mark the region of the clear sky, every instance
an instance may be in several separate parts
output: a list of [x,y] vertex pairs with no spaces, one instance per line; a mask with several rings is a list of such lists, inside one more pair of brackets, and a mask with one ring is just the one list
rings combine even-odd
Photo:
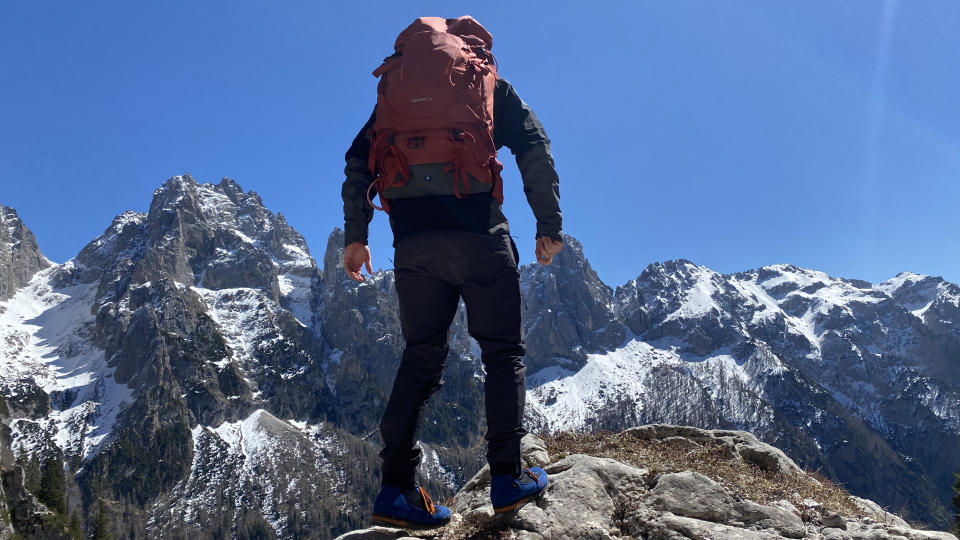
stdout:
[[[282,212],[320,259],[330,230],[342,224],[340,191],[344,151],[374,106],[376,80],[369,74],[390,51],[396,34],[417,16],[472,14],[492,32],[501,76],[511,81],[545,124],[560,172],[564,230],[578,238],[601,278],[613,287],[637,276],[651,262],[682,257],[726,273],[782,262],[822,270],[837,276],[883,281],[903,270],[960,279],[960,1],[822,1],[426,2],[217,1],[111,2],[0,2],[0,203],[17,209],[53,261],[69,260],[125,209],[146,211],[153,191],[168,177],[188,172],[199,181],[216,182],[225,175],[261,195],[269,209]],[[534,223],[511,155],[504,148],[506,208],[525,263],[533,261]],[[391,268],[392,249],[386,216],[378,212],[371,232],[374,267]]]

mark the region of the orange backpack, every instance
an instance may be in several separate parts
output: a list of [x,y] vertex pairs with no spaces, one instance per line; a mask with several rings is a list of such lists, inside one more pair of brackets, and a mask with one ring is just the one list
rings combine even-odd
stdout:
[[[459,198],[470,193],[470,185],[485,187],[502,204],[501,163],[497,160],[493,134],[494,90],[497,78],[496,64],[491,52],[492,36],[471,16],[455,18],[424,17],[416,20],[397,37],[395,44],[395,54],[387,58],[372,74],[379,78],[376,119],[368,133],[371,143],[369,166],[374,178],[366,197],[373,207],[389,212],[390,193],[397,193],[411,178],[411,166],[441,164],[448,182],[452,182],[452,193]],[[371,188],[380,194],[382,207],[375,206],[371,198]]]

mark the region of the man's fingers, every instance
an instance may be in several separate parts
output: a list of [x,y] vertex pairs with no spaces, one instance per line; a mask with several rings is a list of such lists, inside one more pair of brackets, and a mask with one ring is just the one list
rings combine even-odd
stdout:
[[539,263],[542,265],[547,266],[551,264],[553,256],[545,251],[538,247],[535,252],[538,264]]
[[345,260],[344,267],[345,272],[350,279],[356,281],[362,281],[362,276],[359,272],[359,266],[355,265],[348,261]]
[[349,278],[355,281],[360,282],[365,281],[361,271],[365,265],[368,273],[372,275],[372,263],[369,248],[361,242],[355,242],[346,246],[343,261],[343,265],[345,272]]
[[[362,274],[361,270],[363,263],[359,262],[355,264],[354,263],[345,261],[344,268],[346,273],[349,278],[355,281],[360,282],[364,281],[364,277]],[[369,270],[369,262],[368,264],[368,272]]]

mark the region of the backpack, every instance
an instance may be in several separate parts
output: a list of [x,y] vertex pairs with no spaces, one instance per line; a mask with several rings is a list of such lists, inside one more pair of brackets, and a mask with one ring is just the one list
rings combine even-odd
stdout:
[[[367,201],[375,208],[389,212],[391,199],[451,193],[459,198],[474,191],[489,192],[502,204],[501,163],[497,160],[493,132],[493,104],[497,73],[495,60],[491,52],[492,36],[471,16],[455,18],[424,17],[417,19],[397,37],[393,53],[372,74],[379,79],[375,122],[367,132],[371,145],[368,164],[374,180],[367,192]],[[379,194],[382,206],[375,205],[370,197],[372,188]]]

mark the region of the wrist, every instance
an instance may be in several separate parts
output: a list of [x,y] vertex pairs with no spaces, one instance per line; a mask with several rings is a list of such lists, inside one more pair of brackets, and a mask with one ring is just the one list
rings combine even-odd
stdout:
[[542,237],[546,237],[557,242],[563,242],[563,238],[562,233],[559,232],[555,233],[537,233],[535,239],[538,240]]

